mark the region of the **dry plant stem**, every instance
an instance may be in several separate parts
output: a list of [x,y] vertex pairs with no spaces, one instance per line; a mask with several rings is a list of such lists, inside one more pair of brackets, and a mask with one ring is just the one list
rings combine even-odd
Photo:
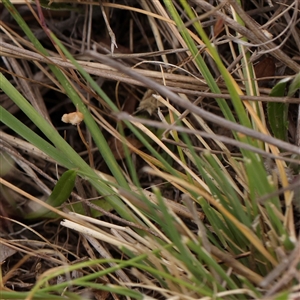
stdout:
[[[206,89],[206,86],[201,86],[199,81],[191,78],[187,79],[187,77],[182,75],[170,74],[164,74],[168,77],[167,84],[175,85],[177,86],[169,86],[169,89],[174,92],[188,95],[192,95],[213,98],[222,98],[230,100],[231,96],[225,93],[221,94],[199,91],[199,89]],[[95,63],[91,63],[95,67],[90,67],[86,66],[84,62],[79,62],[85,70],[90,74],[96,75],[105,78],[111,79],[125,83],[135,84],[141,86],[146,86],[145,84],[129,78],[122,74],[118,73],[115,71],[102,64]],[[300,103],[300,98],[282,97],[258,96],[250,96],[240,95],[241,100],[258,101],[267,102],[290,103]],[[142,70],[136,70],[137,72],[141,72],[141,74],[149,75],[149,77],[156,79],[161,79],[161,72],[153,71],[149,72]],[[75,68],[71,63],[59,61],[55,58],[51,58],[51,59],[55,65],[70,68]],[[192,89],[181,88],[180,86],[186,86],[186,80],[190,81]],[[16,74],[0,68],[0,70],[13,76],[20,77]],[[23,50],[33,55],[32,60],[36,58],[36,54],[27,50]],[[27,81],[43,85],[43,84],[30,79],[26,78]],[[55,87],[47,85],[47,88],[52,89],[59,91]],[[0,55],[1,54],[8,56],[7,52],[4,53],[0,51]],[[20,57],[24,59],[30,60],[30,57]],[[40,56],[38,60],[43,61],[42,56]],[[268,94],[271,90],[266,90],[265,93]],[[18,47],[14,47],[14,51],[17,51]],[[23,51],[20,49],[20,53]],[[176,82],[175,84],[171,82]],[[8,45],[7,43],[4,44]]]
[[[75,186],[79,196],[80,197],[83,199],[85,199],[87,198],[85,190],[82,183],[82,179],[77,177],[75,182]],[[84,201],[80,201],[84,210],[84,214],[90,217],[91,217],[92,214],[91,213],[90,207],[88,207]]]
[[[54,32],[55,34],[60,35],[62,31],[66,28],[71,28],[75,23],[77,18],[75,12],[71,11],[73,12],[70,12],[70,17],[67,19],[60,20],[56,20],[55,24],[53,24],[50,22],[48,23],[47,21],[47,24],[50,30]],[[45,29],[38,29],[34,31],[34,33],[37,39],[40,40],[41,40],[48,36],[47,35],[44,30]]]
[[[135,228],[140,229],[153,235],[159,237],[155,232],[148,228],[144,226],[138,225],[140,224],[135,224],[131,222],[119,217],[114,214],[107,211],[89,201],[89,200],[82,197],[73,192],[72,191],[71,196],[73,197],[78,201],[79,201],[85,204],[91,208],[100,212],[104,215],[108,216],[108,217],[126,225]],[[16,151],[0,143],[0,149],[2,149],[6,152],[10,154],[12,157],[24,162],[25,164],[29,166],[48,180],[52,183],[55,184],[57,183],[57,180],[55,180],[45,173],[40,169],[30,162],[28,161],[24,158]],[[179,210],[173,207],[174,211],[178,211],[176,212],[180,215],[184,210],[184,207],[179,204],[178,205],[182,208]],[[185,217],[192,217],[187,213],[182,215]],[[50,194],[50,190],[48,189],[44,192],[49,191],[45,194]],[[35,180],[39,180],[39,179],[35,177]]]
[[[32,62],[34,62],[39,70],[53,83],[54,83],[57,88],[57,91],[62,92],[63,90],[62,86],[60,84],[56,79],[56,78],[52,76],[47,69],[42,66],[36,59],[32,58],[30,60],[30,55],[26,58],[23,55],[24,51],[29,51],[17,46],[10,45],[14,48],[8,51],[4,52],[1,51],[4,50],[8,44],[1,41],[0,44],[0,55],[3,56],[8,56],[14,57],[19,59],[26,59]],[[46,57],[40,54],[37,55],[43,59],[40,61],[43,61],[48,64],[54,63]],[[23,44],[27,47],[31,49],[33,48],[33,45],[28,42],[29,41],[23,40],[22,39]],[[0,70],[2,70],[6,73],[10,73],[5,70],[1,68],[0,68]],[[25,79],[29,81],[36,82],[28,78]],[[33,52],[30,51],[28,52],[36,54],[35,50],[35,48]],[[11,55],[8,53],[11,52]],[[0,20],[0,24],[1,26],[1,22]]]
[[101,0],[100,1],[100,5],[103,17],[104,20],[110,37],[111,39],[111,53],[113,56],[114,52],[114,47],[118,48],[116,41],[115,35],[109,24],[109,22]]
[[[291,184],[283,188],[281,188],[272,193],[265,195],[262,197],[257,199],[257,203],[258,202],[262,204],[266,201],[272,197],[277,196],[282,194],[286,191],[294,191],[294,203],[296,207],[296,210],[299,205],[296,201],[300,202],[299,201],[300,189],[300,175],[298,175],[294,178],[299,178],[297,181],[297,179]],[[299,211],[299,208],[298,209]]]
[[[166,30],[172,33],[174,36],[171,42],[173,47],[171,48],[178,48],[178,44],[176,43],[180,43],[184,48],[187,48],[187,46],[183,38],[177,29],[175,24],[174,21],[171,20],[168,14],[165,9],[160,2],[161,1],[153,1],[153,6],[155,6],[156,10],[158,13],[155,17],[158,15],[164,18],[165,24],[165,25],[167,28]],[[189,49],[187,52],[188,55],[190,55]]]
[[[216,11],[215,14],[217,17],[222,18],[227,25],[244,36],[252,42],[267,50],[270,50],[272,55],[280,61],[284,63],[291,69],[296,72],[300,72],[300,66],[280,49],[277,49],[277,45],[274,43],[269,41],[267,37],[263,33],[259,27],[243,10],[235,0],[230,0],[229,3],[233,6],[236,11],[251,30],[247,29],[246,27],[242,26],[238,23],[226,15],[219,11]],[[195,3],[204,10],[207,11],[214,9],[214,6],[205,1],[201,0],[193,0],[194,4]]]
[[[44,160],[55,164],[56,162],[51,160],[50,158],[37,148],[29,143],[19,139],[11,136],[3,132],[0,132],[0,141],[2,139],[9,144],[18,148],[23,151],[28,152],[37,157]],[[171,200],[165,199],[168,204],[177,215],[190,219],[193,218],[192,214],[182,205],[178,204]],[[96,169],[95,171],[100,177],[106,181],[111,182],[116,182],[112,176],[102,173]],[[32,168],[36,170],[39,173],[46,178],[51,182],[55,184],[57,181],[53,179],[45,174],[39,169],[36,166],[32,165]],[[79,201],[85,201],[87,205],[92,206],[92,204],[86,200],[74,193],[71,193],[72,196]],[[101,210],[99,207],[98,210],[112,218],[116,217],[105,210]],[[144,192],[148,197],[152,198],[153,194],[145,189]],[[124,223],[126,220],[116,218],[116,220]],[[131,225],[129,226],[134,226],[130,223],[125,223]],[[4,147],[1,144],[0,142],[0,147]],[[146,228],[140,228],[144,230]],[[134,186],[131,187],[134,189]],[[202,217],[204,216],[199,216]]]
[[[7,143],[13,145],[26,152],[29,152],[29,150],[34,151],[30,153],[36,157],[40,159],[42,159],[49,162],[56,163],[52,161],[46,156],[45,158],[45,154],[41,153],[41,151],[28,143],[18,139],[14,137],[12,137],[3,132],[0,132],[0,149],[1,149],[8,153],[12,158],[22,162],[27,165],[38,173],[50,182],[55,185],[57,181],[44,172],[34,164],[25,159],[23,156],[10,146],[11,147],[4,145]],[[76,200],[80,201],[84,201],[84,199],[75,193],[73,191],[71,194]],[[47,188],[44,192],[48,195],[51,191]],[[34,180],[39,180],[38,178]]]
[[77,129],[80,137],[87,150],[89,159],[89,163],[92,168],[94,168],[94,159],[92,154],[90,145],[88,143],[85,139],[80,128],[80,124],[77,124]]
[[[284,17],[289,25],[287,26],[286,30],[289,30],[292,35],[294,40],[296,44],[297,49],[300,49],[300,39],[299,35],[297,31],[297,27],[296,27],[299,20],[297,20],[297,11],[299,11],[298,5],[299,5],[296,1],[295,3],[295,7],[294,12],[292,17],[290,16],[288,10],[285,14],[284,12]],[[280,43],[283,44],[289,38],[289,34],[287,34],[286,37],[283,42]],[[285,31],[284,29],[283,33]]]
[[[168,74],[164,74],[170,90],[180,93],[213,98],[217,98],[221,97],[225,99],[231,99],[229,94],[219,94],[204,92],[200,90],[208,88],[198,79],[190,78],[184,75]],[[63,61],[59,58],[53,57],[45,57],[37,53],[24,49],[20,48],[4,42],[0,42],[1,48],[0,54],[7,57],[11,56],[28,60],[33,60],[41,62],[49,63],[49,62],[55,65],[67,68],[75,69],[74,65],[68,61]],[[103,64],[97,63],[92,63],[81,61],[77,62],[90,74],[105,78],[122,82],[141,86],[145,86],[145,84],[119,73]],[[278,97],[248,96],[242,95],[239,97],[243,100],[256,101],[289,103],[300,103],[300,98]],[[143,74],[155,79],[161,80],[161,72],[140,70],[136,69],[136,72]],[[189,81],[191,89],[184,88]],[[16,74],[10,74],[14,76],[19,76]],[[5,69],[4,72],[8,72]],[[25,79],[29,81],[31,79]]]
[[38,89],[34,89],[34,88],[35,87],[30,85],[26,78],[30,78],[31,76],[26,75],[24,70],[20,65],[16,59],[12,57],[7,57],[7,61],[9,62],[10,66],[14,71],[16,75],[17,75],[15,79],[16,83],[20,85],[22,91],[24,96],[28,99],[34,108],[51,124],[50,118],[41,94],[40,93]]
[[[0,149],[4,149],[6,153],[9,153],[12,158],[25,172],[36,184],[38,188],[39,189],[43,191],[45,195],[49,195],[51,194],[51,190],[41,181],[33,170],[35,170],[39,169],[33,164],[24,159],[23,158],[18,152],[10,147],[3,145],[0,139]],[[38,171],[42,172],[41,170]]]
[[285,257],[280,264],[275,267],[264,279],[259,285],[263,288],[265,288],[273,282],[277,278],[281,276],[286,269],[290,268],[293,263],[294,266],[296,262],[296,265],[300,260],[300,239],[298,239],[297,245],[289,256],[290,257]]
[[[164,47],[159,29],[157,25],[156,21],[153,17],[149,16],[148,15],[149,23],[150,25],[154,36],[156,41],[157,46],[160,51],[164,51]],[[151,10],[146,1],[141,1],[141,6],[147,11],[151,11]],[[166,55],[162,55],[161,57],[164,62],[168,64],[168,60]]]
[[136,224],[121,218],[112,213],[111,213],[92,203],[86,199],[82,199],[86,204],[87,205],[93,209],[99,211],[105,215],[119,222],[131,227],[143,230],[144,231],[148,232],[153,235],[157,237],[159,237],[155,232],[148,228],[147,227]]
[[229,253],[225,253],[224,251],[219,250],[216,246],[212,245],[211,246],[211,253],[226,264],[228,266],[232,268],[239,274],[246,277],[247,279],[256,284],[260,284],[262,282],[263,278],[258,274],[252,271],[239,262],[233,257]]
[[[40,24],[46,33],[47,33],[47,28],[47,27],[43,13],[39,0],[36,0],[35,3],[36,4],[39,17],[39,20],[37,20],[41,23]],[[48,36],[49,38],[49,35],[47,34]],[[51,41],[51,38],[50,39]]]
[[225,137],[227,136],[213,134],[213,135],[203,131],[195,130],[190,129],[179,126],[165,124],[161,122],[148,120],[135,117],[132,116],[127,113],[123,112],[117,115],[120,120],[127,120],[134,123],[147,125],[161,129],[165,129],[169,131],[174,130],[180,132],[184,132],[190,134],[194,134],[198,135],[223,142],[227,144],[233,145],[237,147],[252,151],[261,155],[265,157],[287,161],[289,161],[300,164],[300,161],[279,156],[264,151],[264,150],[257,148],[245,143],[240,142],[231,138]]
[[[6,241],[1,239],[0,240],[0,244],[3,244],[22,252],[28,253],[23,257],[12,267],[10,269],[2,278],[2,282],[5,284],[10,278],[14,276],[16,271],[29,259],[32,257],[39,257],[46,260],[49,260],[49,255],[42,254],[46,252],[49,252],[48,249],[43,249],[33,252],[32,249],[28,248],[27,252],[23,251],[17,247],[14,247],[10,244],[6,243]],[[56,262],[54,263],[61,265],[63,265],[63,261],[58,259],[55,259]],[[53,252],[53,251],[54,250],[50,251]]]
[[122,246],[126,247],[132,251],[137,252],[137,250],[136,245],[133,245],[128,242],[124,242],[117,239],[111,235],[97,227],[94,226],[88,223],[85,224],[87,225],[83,225],[78,222],[80,220],[81,222],[84,221],[79,218],[78,217],[76,222],[65,219],[60,222],[61,225],[68,228],[72,229],[80,233],[82,233],[111,244],[118,247],[122,247]]
[[295,144],[299,146],[300,148],[300,105],[299,103],[298,107],[297,122],[296,120],[297,124],[296,133]]
[[206,229],[204,225],[201,220],[196,213],[196,207],[194,206],[195,204],[189,196],[190,195],[184,194],[182,196],[182,200],[192,214],[193,216],[193,221],[197,224],[198,230],[198,235],[200,238],[203,245],[203,246],[208,253],[211,253],[211,246],[206,233]]
[[140,74],[133,70],[128,68],[104,55],[99,54],[89,50],[90,55],[96,58],[110,66],[145,84],[145,85],[154,90],[155,90],[181,107],[187,109],[206,120],[208,120],[226,128],[242,133],[246,135],[276,146],[278,147],[297,154],[300,154],[300,147],[295,146],[272,137],[261,133],[249,128],[247,128],[236,123],[227,120],[223,118],[206,111],[201,108],[196,106],[180,97],[165,86],[163,86],[152,80]]
[[[12,184],[4,179],[0,177],[0,183],[21,195],[26,198],[34,202],[39,204],[39,205],[44,207],[50,211],[55,213],[68,220],[73,220],[71,221],[79,223],[82,221],[77,218],[71,215],[57,209],[39,199],[33,196],[17,187]],[[89,225],[85,223],[81,224],[84,226],[88,226]]]
[[269,6],[263,7],[261,9],[261,7],[247,11],[248,15],[251,16],[268,12],[271,12],[277,10],[279,6],[278,4],[273,4],[273,6]]
[[[1,219],[5,219],[17,224],[24,228],[21,230],[28,230],[41,239],[41,241],[33,240],[7,240],[0,238],[0,245],[2,244],[15,250],[19,252],[44,259],[50,262],[55,264],[62,265],[69,260],[63,255],[63,251],[65,253],[72,254],[76,259],[80,258],[78,256],[62,246],[56,245],[50,242],[46,239],[40,234],[36,231],[31,228],[34,226],[27,226],[13,219],[1,217]],[[29,244],[30,248],[25,245],[25,244]],[[45,246],[52,248],[45,249]],[[10,276],[6,274],[5,276]]]
[[[259,96],[250,96],[240,95],[240,98],[243,100],[256,101],[267,102],[290,103],[299,103],[300,105],[300,99],[298,98],[282,97]],[[229,94],[219,94],[207,92],[198,91],[194,91],[173,87],[168,88],[173,91],[173,92],[187,94],[212,98],[223,98],[229,100],[232,98]]]
[[[286,266],[287,270],[283,275],[280,280],[279,280],[272,286],[271,287],[266,294],[266,296],[270,296],[274,294],[279,290],[287,285],[291,281],[293,277],[300,283],[300,274],[298,264],[299,266],[300,258],[300,235],[296,246],[285,263],[285,268]],[[265,287],[268,283],[268,276],[266,281],[266,279],[265,278],[262,282]],[[276,266],[276,268],[272,271],[275,273],[278,271]],[[283,274],[282,273],[277,275],[279,276]]]
[[[92,237],[87,234],[83,234],[84,236],[100,255],[102,259],[102,257],[108,259],[112,259],[112,257],[108,251],[103,247],[99,241]],[[121,285],[123,280],[123,282],[130,282],[130,280],[127,275],[126,275],[122,269],[118,270],[116,270],[115,273],[117,274],[122,281],[120,283]],[[112,267],[117,265],[114,263],[107,263]]]
[[[76,69],[74,65],[68,61],[64,61],[60,58],[51,57],[45,57],[39,54],[13,46],[7,43],[1,42],[0,55],[7,56],[11,56],[24,59],[31,60],[48,63],[67,68],[72,69]],[[145,86],[139,81],[131,78],[120,73],[113,69],[102,64],[96,63],[92,63],[81,61],[77,61],[85,70],[87,72],[94,75],[111,80],[124,82],[130,84]],[[200,79],[190,78],[186,76],[166,73],[165,76],[167,85],[173,86],[177,86],[180,84],[184,84],[184,87],[198,90],[207,88],[205,84]],[[137,71],[150,77],[155,78],[162,80],[161,72],[145,70],[137,70]]]
[[[119,194],[126,199],[137,208],[149,213],[151,213],[151,212],[147,204],[146,204],[136,197],[129,192],[125,190],[120,188],[119,190]],[[176,230],[182,234],[186,234],[185,233],[181,227],[180,227],[177,222],[174,226],[176,227]],[[163,214],[159,211],[157,211],[157,216],[162,219],[163,219]],[[170,209],[169,203],[167,203],[167,205]]]
[[38,16],[36,15],[35,10],[32,9],[32,7],[28,1],[29,0],[25,0],[25,1],[27,5],[30,9],[35,18],[38,22],[46,34],[50,41],[54,44],[54,43],[50,35],[49,34],[49,30],[46,24],[45,18],[44,17],[42,8],[40,4],[40,0],[35,0],[35,3],[37,7],[38,15]]

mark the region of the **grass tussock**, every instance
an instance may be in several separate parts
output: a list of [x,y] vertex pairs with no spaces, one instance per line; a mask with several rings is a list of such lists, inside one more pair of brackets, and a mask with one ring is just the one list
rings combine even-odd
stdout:
[[1,192],[0,196],[1,262],[0,299],[242,299],[298,299],[300,294],[300,183],[299,34],[299,3],[295,1],[280,3],[273,1],[250,2],[246,1],[147,1],[37,1],[1,0],[0,5],[0,148]]

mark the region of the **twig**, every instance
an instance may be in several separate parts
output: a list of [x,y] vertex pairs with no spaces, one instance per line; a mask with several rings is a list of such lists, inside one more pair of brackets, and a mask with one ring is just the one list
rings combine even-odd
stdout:
[[206,120],[208,120],[228,129],[236,131],[265,142],[294,153],[300,154],[300,147],[291,144],[277,139],[249,128],[243,126],[239,124],[232,122],[198,107],[187,101],[171,91],[170,89],[136,72],[136,71],[124,66],[116,61],[104,55],[97,53],[93,51],[88,51],[90,55],[96,58],[110,66],[145,84],[145,85],[154,90],[155,90],[181,107],[187,109]]

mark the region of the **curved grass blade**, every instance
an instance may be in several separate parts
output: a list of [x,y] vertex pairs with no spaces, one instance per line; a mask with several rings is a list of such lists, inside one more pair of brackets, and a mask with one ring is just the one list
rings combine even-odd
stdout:
[[[68,170],[62,174],[54,188],[51,194],[46,201],[46,203],[54,207],[57,207],[63,204],[69,197],[70,196],[75,184],[75,181],[77,176],[77,172],[73,170]],[[44,217],[53,217],[53,218],[57,217],[57,215],[51,212],[44,207],[40,207],[35,211],[26,215],[25,216],[26,219],[34,219]]]
[[[271,128],[272,132],[276,138],[286,141],[287,141],[287,136],[288,122],[287,118],[288,110],[289,105],[286,103],[271,102],[267,104],[267,111],[269,123]],[[277,83],[272,89],[270,96],[277,97],[283,97],[285,93],[286,89],[287,83],[290,79],[291,78],[285,78]]]
[[[111,171],[121,186],[125,188],[128,187],[127,182],[116,161],[112,154],[108,145],[101,131],[91,115],[89,111],[84,104],[76,91],[65,75],[60,69],[53,65],[49,64],[50,69],[63,87],[66,93],[71,100],[78,109],[84,116],[84,121],[88,128],[100,152]],[[20,27],[24,32],[37,50],[45,56],[49,56],[48,52],[42,45],[35,36],[24,20],[14,6],[7,0],[3,0],[2,2],[8,11],[9,11]],[[29,116],[34,123],[36,119]],[[36,124],[43,132],[44,127],[40,127]],[[51,140],[51,135],[49,136],[45,135]],[[108,98],[106,95],[100,95],[102,96]],[[19,107],[20,102],[16,103]],[[61,146],[56,145],[58,149]],[[0,86],[1,84],[1,77],[0,79]]]

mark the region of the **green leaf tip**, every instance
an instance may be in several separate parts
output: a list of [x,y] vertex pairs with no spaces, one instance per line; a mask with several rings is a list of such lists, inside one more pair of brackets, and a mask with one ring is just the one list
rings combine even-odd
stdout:
[[[53,190],[51,194],[45,202],[53,207],[58,207],[64,203],[69,197],[70,196],[75,184],[75,181],[77,176],[77,172],[73,170],[69,170],[65,172],[64,172],[58,181]],[[40,208],[33,212],[26,215],[25,218],[28,219],[34,219],[44,217],[42,218],[47,217],[47,218],[52,217],[56,217],[58,216],[54,213],[50,212],[49,210],[44,207],[40,207]]]

